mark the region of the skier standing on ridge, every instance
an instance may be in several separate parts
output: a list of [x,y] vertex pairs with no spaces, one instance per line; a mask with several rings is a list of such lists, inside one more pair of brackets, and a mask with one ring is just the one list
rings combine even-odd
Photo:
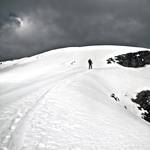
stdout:
[[88,60],[89,68],[90,69],[92,69],[92,65],[93,63],[91,59]]

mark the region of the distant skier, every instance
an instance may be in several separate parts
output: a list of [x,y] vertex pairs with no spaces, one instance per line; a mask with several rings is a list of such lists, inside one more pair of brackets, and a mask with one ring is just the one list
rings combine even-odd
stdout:
[[89,68],[90,69],[92,69],[92,65],[93,63],[91,59],[88,60]]

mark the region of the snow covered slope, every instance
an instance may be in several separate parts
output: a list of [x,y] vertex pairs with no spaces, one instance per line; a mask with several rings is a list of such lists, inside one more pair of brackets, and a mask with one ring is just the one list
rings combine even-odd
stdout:
[[[48,52],[28,58],[6,62],[0,65],[0,150],[150,150],[150,124],[141,119],[141,115],[137,108],[137,105],[131,101],[139,91],[150,89],[150,70],[149,66],[142,68],[135,69],[122,67],[117,64],[107,64],[106,60],[113,56],[129,52],[134,52],[145,49],[139,48],[116,46],[89,46],[91,47],[71,48],[66,48]],[[94,70],[88,70],[88,66],[87,61],[90,57],[93,61]]]

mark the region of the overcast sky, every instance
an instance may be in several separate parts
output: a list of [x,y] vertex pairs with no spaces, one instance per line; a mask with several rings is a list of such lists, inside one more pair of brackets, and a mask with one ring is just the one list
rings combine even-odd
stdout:
[[101,45],[105,44],[138,46],[150,48],[150,0],[0,0],[0,60],[4,60],[18,58],[35,54],[51,49],[55,48],[71,46],[94,45]]

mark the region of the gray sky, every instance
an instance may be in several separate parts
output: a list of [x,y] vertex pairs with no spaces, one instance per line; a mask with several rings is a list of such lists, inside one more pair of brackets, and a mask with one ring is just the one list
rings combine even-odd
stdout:
[[101,45],[105,44],[138,46],[150,48],[150,0],[0,0],[0,60],[14,59],[39,53],[51,49],[55,48],[71,46],[94,45],[96,44]]

